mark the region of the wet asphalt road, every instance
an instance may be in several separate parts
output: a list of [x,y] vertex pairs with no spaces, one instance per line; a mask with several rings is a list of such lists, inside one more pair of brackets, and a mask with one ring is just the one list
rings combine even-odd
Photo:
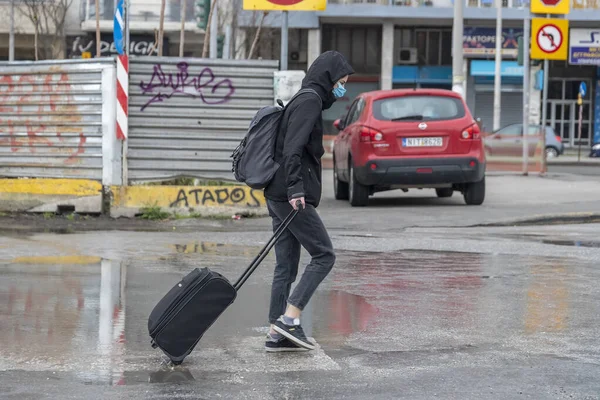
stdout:
[[147,316],[158,299],[191,268],[207,266],[235,279],[268,236],[267,232],[200,232],[196,234],[140,232],[96,232],[66,235],[3,236],[0,240],[0,399],[319,399],[323,398],[376,399],[600,399],[600,225],[591,225],[518,228],[409,228],[396,232],[337,230],[331,232],[338,255],[337,265],[304,312],[305,331],[320,344],[314,352],[299,354],[265,354],[263,347],[273,256],[252,276],[234,304],[211,329],[183,365],[174,368],[164,365],[164,357],[148,345]]
[[273,257],[272,253],[243,288],[235,302],[212,327],[183,365],[173,368],[165,365],[163,355],[149,346],[147,318],[154,305],[169,288],[194,267],[209,267],[234,280],[269,237],[269,220],[207,221],[181,233],[190,220],[173,221],[173,232],[89,232],[64,235],[3,233],[0,240],[0,398],[6,399],[430,399],[600,399],[600,228],[599,224],[522,227],[481,227],[476,225],[537,214],[564,212],[598,211],[600,196],[596,181],[585,176],[557,174],[544,178],[491,177],[488,197],[483,207],[465,207],[459,195],[449,199],[434,199],[430,192],[384,193],[375,197],[368,208],[357,210],[333,200],[328,187],[320,212],[328,225],[338,256],[336,265],[303,314],[303,326],[319,345],[313,353],[266,355],[263,349]]

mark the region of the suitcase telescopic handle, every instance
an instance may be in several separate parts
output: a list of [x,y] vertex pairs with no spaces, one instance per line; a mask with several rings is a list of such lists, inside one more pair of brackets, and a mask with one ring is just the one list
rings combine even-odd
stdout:
[[252,262],[233,285],[236,291],[238,291],[260,264],[268,254],[277,241],[288,227],[302,208],[302,204],[299,199],[296,203],[296,208],[288,215],[275,232],[271,238],[258,254]]

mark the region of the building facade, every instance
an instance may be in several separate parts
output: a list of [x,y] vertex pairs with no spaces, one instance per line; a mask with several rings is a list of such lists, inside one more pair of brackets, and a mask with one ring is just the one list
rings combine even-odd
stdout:
[[[54,3],[67,5],[64,19],[56,18],[62,22],[57,26],[50,17],[49,24],[44,23],[39,26],[39,48],[48,44],[47,36],[55,36],[61,49],[53,53],[51,57],[47,54],[39,54],[40,58],[89,58],[96,56],[96,0],[58,0]],[[184,57],[200,57],[202,53],[204,30],[199,24],[199,2],[195,0],[167,0],[165,7],[163,50],[163,56],[178,56],[181,30],[182,4],[186,6],[184,27],[185,35]],[[158,55],[157,34],[161,10],[161,0],[145,0],[141,2],[130,0],[131,5],[130,34],[130,55]],[[15,42],[15,60],[34,60],[34,26],[31,18],[27,16],[27,3],[21,0],[14,0]],[[101,34],[100,56],[109,56],[117,54],[113,38],[114,10],[118,0],[99,0],[99,22]],[[0,6],[0,60],[9,60],[10,2],[2,2]]]
[[[355,95],[368,90],[399,88],[452,88],[452,36],[453,0],[330,0],[324,12],[290,12],[289,17],[290,36],[289,53],[289,69],[305,69],[323,51],[335,49],[343,53],[355,68],[356,75],[351,77],[346,97],[324,113],[328,135],[336,133],[331,123],[345,113]],[[550,62],[548,101],[545,105],[541,104],[543,77],[540,63],[533,63],[530,79],[531,123],[541,123],[542,107],[547,109],[547,123],[552,126],[568,148],[577,145],[578,122],[577,93],[581,81],[586,82],[588,93],[584,99],[581,141],[584,147],[595,141],[600,142],[600,105],[597,101],[600,75],[599,65],[600,48],[594,61],[595,48],[579,54],[583,57],[571,57],[570,61]],[[496,33],[495,29],[496,9],[492,0],[465,0],[463,41],[465,74],[464,90],[467,103],[475,116],[481,119],[486,130],[493,130],[493,97]],[[528,3],[521,0],[503,0],[503,13],[501,83],[501,126],[522,122],[523,68],[517,64],[518,39],[523,35],[523,20],[528,12]],[[575,30],[579,38],[597,35],[600,47],[600,30],[596,28],[600,15],[600,3],[580,0],[573,0],[569,16],[571,36]],[[280,13],[271,13],[264,21],[264,29],[273,38],[270,53],[255,56],[279,59],[279,41]],[[256,12],[242,12],[239,19],[240,26],[250,30],[256,27]],[[575,56],[577,40],[571,39],[570,53]]]

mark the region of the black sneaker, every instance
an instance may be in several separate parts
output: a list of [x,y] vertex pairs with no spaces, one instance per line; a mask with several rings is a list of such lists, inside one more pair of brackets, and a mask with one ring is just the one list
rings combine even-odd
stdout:
[[285,337],[281,337],[279,340],[275,340],[269,335],[267,335],[267,339],[265,343],[265,352],[296,352],[309,351],[306,349],[298,346]]
[[273,329],[284,336],[288,339],[293,343],[299,346],[309,350],[314,350],[315,346],[310,342],[308,340],[300,325],[286,325],[283,321],[283,317],[280,317],[273,326]]

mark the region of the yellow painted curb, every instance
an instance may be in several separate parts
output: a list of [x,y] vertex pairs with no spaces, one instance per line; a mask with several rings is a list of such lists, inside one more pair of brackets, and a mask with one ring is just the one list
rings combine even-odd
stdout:
[[91,180],[75,179],[0,179],[0,193],[24,193],[31,194],[54,195],[91,196],[100,195],[102,190],[102,186],[100,182]]
[[216,207],[230,206],[256,208],[266,206],[263,190],[257,190],[244,186],[132,186],[124,187],[112,186],[113,198],[112,207],[118,207],[139,208],[150,207],[173,208]]
[[72,264],[81,265],[96,264],[101,262],[101,258],[93,256],[73,255],[69,256],[43,256],[21,257],[14,258],[10,263],[17,264]]

